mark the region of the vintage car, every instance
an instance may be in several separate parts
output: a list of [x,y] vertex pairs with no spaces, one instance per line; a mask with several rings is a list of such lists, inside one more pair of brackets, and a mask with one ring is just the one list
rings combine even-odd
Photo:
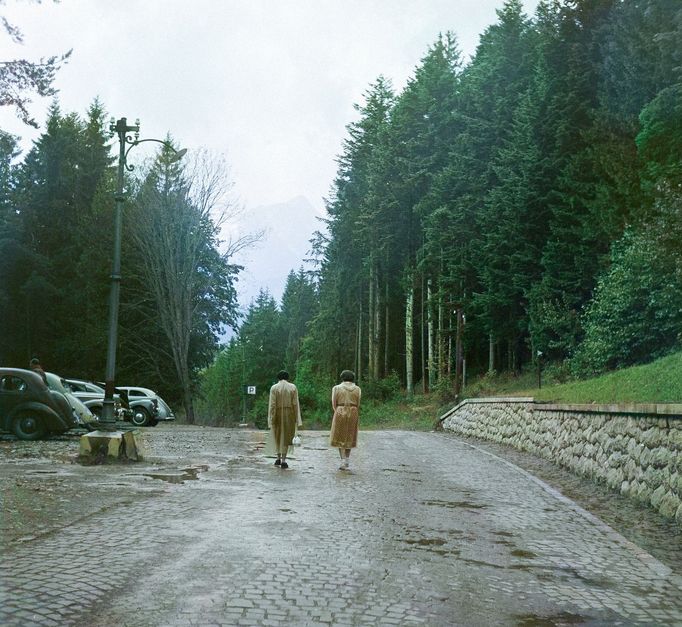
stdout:
[[[116,419],[130,421],[136,426],[156,426],[158,422],[158,402],[154,399],[145,397],[130,399],[125,391],[116,387],[114,398]],[[101,417],[105,392],[104,388],[94,382],[70,378],[64,380],[75,396],[81,400],[95,415]]]
[[175,420],[175,416],[169,405],[154,391],[148,388],[133,386],[118,386],[118,389],[126,391],[130,402],[145,397],[157,400],[158,408],[158,421],[170,421]]
[[79,418],[84,427],[88,428],[97,429],[99,418],[79,399],[75,396],[64,379],[55,374],[50,372],[45,372],[46,376],[48,388],[62,393],[67,399],[69,403]]
[[60,434],[82,424],[80,419],[63,393],[49,388],[41,376],[35,372],[27,370],[10,368],[0,368],[0,428],[14,433],[21,440],[36,440],[51,434]]

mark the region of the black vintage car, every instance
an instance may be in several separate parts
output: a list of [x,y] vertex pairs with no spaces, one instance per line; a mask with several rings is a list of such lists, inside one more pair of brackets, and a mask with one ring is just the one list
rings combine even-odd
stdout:
[[14,433],[21,440],[36,440],[52,433],[60,434],[80,424],[80,420],[64,395],[57,391],[50,390],[39,374],[28,370],[8,368],[0,368],[0,428]]

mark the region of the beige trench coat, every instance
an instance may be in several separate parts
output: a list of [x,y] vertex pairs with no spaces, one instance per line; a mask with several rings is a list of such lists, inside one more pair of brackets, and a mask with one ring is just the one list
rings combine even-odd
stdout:
[[273,385],[270,391],[268,411],[268,426],[271,430],[274,437],[275,447],[278,454],[286,454],[291,445],[297,427],[302,425],[301,415],[297,389],[295,385],[285,380],[280,380],[277,384]]

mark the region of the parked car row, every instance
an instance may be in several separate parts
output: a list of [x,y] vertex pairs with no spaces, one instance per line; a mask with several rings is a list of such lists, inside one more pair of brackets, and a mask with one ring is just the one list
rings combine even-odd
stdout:
[[[138,427],[154,426],[158,425],[157,416],[158,412],[155,400],[146,398],[141,401],[130,402],[126,393],[117,387],[114,396],[114,410],[117,420],[128,420]],[[66,383],[76,397],[82,401],[94,415],[101,416],[104,405],[104,388],[90,381],[84,381],[80,379],[66,379]]]
[[[21,440],[36,440],[50,434],[61,434],[73,428],[97,429],[102,411],[105,393],[104,388],[96,383],[75,379],[65,379],[53,373],[45,373],[46,381],[35,371],[11,368],[0,368],[0,429],[12,432]],[[116,389],[114,400],[116,419],[130,421],[136,426],[156,426],[160,420],[174,420],[175,416],[169,406],[152,390],[145,388],[122,387]]]
[[[19,439],[36,440],[51,433],[60,434],[78,426],[88,427],[97,423],[96,417],[87,411],[83,412],[83,407],[75,408],[77,404],[63,390],[48,386],[40,375],[32,371],[19,369],[1,368],[0,373],[0,428],[13,432]],[[59,387],[59,381],[49,376],[48,381],[52,380],[52,385]]]

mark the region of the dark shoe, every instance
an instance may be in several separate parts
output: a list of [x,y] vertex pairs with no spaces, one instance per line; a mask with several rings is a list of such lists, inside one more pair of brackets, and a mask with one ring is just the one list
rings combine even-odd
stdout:
[[277,459],[274,463],[274,465],[279,466],[282,464],[281,459]]
[[281,462],[280,467],[283,469],[287,469],[289,467],[287,462]]

